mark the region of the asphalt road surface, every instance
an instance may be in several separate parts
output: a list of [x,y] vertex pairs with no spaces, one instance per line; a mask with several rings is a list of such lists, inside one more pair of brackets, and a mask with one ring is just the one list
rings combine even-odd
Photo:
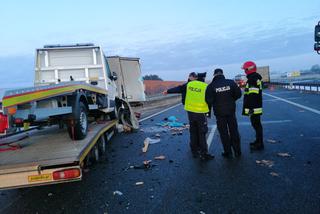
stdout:
[[[241,110],[242,100],[238,101],[237,115],[241,137],[242,151],[242,158],[229,160],[221,157],[222,148],[214,118],[209,119],[209,136],[210,152],[216,156],[214,160],[205,162],[192,158],[188,145],[189,137],[188,130],[184,130],[182,135],[172,135],[170,131],[163,129],[155,124],[172,115],[177,117],[180,122],[187,123],[186,113],[181,105],[141,122],[142,131],[130,134],[122,133],[115,136],[108,148],[106,157],[84,174],[84,179],[80,182],[68,183],[56,185],[4,191],[0,191],[0,213],[182,213],[320,213],[320,95],[303,93],[285,90],[264,91],[264,110],[263,119],[265,150],[260,152],[250,152],[249,143],[254,139],[254,133],[249,123],[249,118],[241,116]],[[150,145],[146,153],[142,153],[143,142],[146,137],[152,137],[157,133],[161,135],[159,143]],[[152,167],[148,169],[137,169],[131,167],[141,165],[144,160],[151,160]],[[166,160],[154,160],[154,156],[164,155]],[[136,186],[136,182],[144,183]]]

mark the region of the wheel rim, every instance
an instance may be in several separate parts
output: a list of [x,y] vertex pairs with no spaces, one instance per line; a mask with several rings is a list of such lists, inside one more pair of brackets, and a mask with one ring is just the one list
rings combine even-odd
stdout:
[[86,116],[85,112],[82,111],[80,114],[80,121],[81,131],[84,135],[86,133],[87,127],[87,114]]

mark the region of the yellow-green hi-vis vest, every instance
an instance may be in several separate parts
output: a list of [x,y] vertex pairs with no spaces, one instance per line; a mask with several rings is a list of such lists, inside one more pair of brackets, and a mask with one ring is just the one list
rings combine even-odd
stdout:
[[186,111],[197,113],[205,113],[209,112],[209,109],[207,104],[205,100],[205,94],[207,86],[207,84],[203,82],[194,80],[188,83],[187,86],[185,102],[185,107],[184,107]]

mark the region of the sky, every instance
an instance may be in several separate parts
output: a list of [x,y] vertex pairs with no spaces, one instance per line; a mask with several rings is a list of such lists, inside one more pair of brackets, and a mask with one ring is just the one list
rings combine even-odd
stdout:
[[211,79],[212,70],[218,67],[222,68],[228,78],[232,78],[237,74],[242,72],[240,68],[243,62],[247,60],[254,60],[260,66],[269,65],[272,73],[287,72],[309,68],[315,64],[320,64],[320,56],[313,51],[314,37],[314,27],[320,20],[320,0],[299,1],[295,0],[271,0],[265,1],[243,0],[239,1],[231,0],[138,0],[134,1],[130,0],[115,1],[107,0],[72,0],[38,1],[34,0],[24,1],[11,0],[1,3],[0,14],[1,37],[0,42],[0,88],[32,85],[34,76],[34,57],[35,49],[47,44],[62,44],[92,42],[102,46],[107,56],[116,55],[141,58],[142,74],[156,74],[166,80],[185,80],[188,74],[193,71],[200,72],[208,72]]

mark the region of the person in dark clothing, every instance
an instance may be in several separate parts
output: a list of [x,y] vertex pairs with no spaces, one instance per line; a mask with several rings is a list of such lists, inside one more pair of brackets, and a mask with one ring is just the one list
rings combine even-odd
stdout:
[[169,89],[163,92],[164,95],[169,94],[181,94],[181,101],[183,105],[185,104],[185,100],[187,87],[188,82],[192,81],[197,79],[197,74],[195,72],[191,72],[189,75],[188,80],[187,82],[183,84]]
[[261,122],[262,108],[262,79],[261,75],[257,71],[257,67],[255,63],[251,61],[248,61],[243,64],[242,68],[246,74],[247,80],[245,88],[243,104],[243,110],[242,114],[250,117],[251,124],[254,129],[256,133],[256,138],[254,142],[250,143],[250,148],[253,150],[264,150],[263,135],[263,130]]
[[229,79],[225,79],[223,74],[223,70],[218,68],[214,70],[214,77],[212,81],[208,86],[206,92],[206,102],[213,107],[213,111],[217,121],[217,126],[223,146],[224,151],[222,155],[227,158],[232,158],[232,149],[236,157],[242,156],[241,155],[240,138],[237,121],[235,113],[236,109],[236,100],[241,97],[241,90],[234,81]]
[[200,159],[205,161],[210,160],[214,158],[214,156],[208,153],[208,147],[206,139],[206,134],[208,131],[207,120],[206,115],[209,110],[207,104],[205,100],[205,93],[207,85],[204,81],[204,76],[202,81],[197,80],[197,74],[193,72],[194,73],[190,73],[187,83],[174,88],[168,90],[163,94],[172,93],[182,93],[182,103],[184,104],[184,108],[187,112],[190,126],[190,147],[192,154],[194,158],[200,157]]

